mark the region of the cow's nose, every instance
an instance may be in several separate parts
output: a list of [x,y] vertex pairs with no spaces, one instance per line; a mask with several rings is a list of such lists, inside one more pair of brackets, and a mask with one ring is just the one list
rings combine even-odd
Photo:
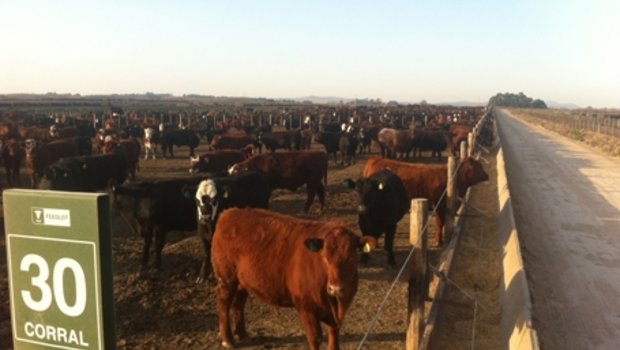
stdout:
[[358,205],[357,210],[358,214],[362,214],[366,213],[367,209],[368,208],[364,205]]
[[327,288],[328,290],[328,294],[332,296],[338,296],[341,294],[342,288],[341,286],[337,285],[328,284]]

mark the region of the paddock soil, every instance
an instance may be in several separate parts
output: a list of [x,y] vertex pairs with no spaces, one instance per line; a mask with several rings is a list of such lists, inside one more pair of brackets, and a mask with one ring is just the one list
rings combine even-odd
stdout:
[[[113,238],[114,290],[117,349],[220,349],[213,283],[195,284],[201,260],[201,244],[193,232],[173,232],[169,234],[162,258],[162,270],[140,274],[140,260],[142,241],[126,221],[112,210],[111,225]],[[452,280],[473,296],[478,285],[478,301],[485,309],[478,308],[455,287],[449,287],[442,300],[443,314],[436,328],[439,339],[436,349],[471,349],[474,340],[476,349],[501,349],[499,341],[499,254],[496,219],[497,205],[494,154],[482,155],[492,162],[486,165],[491,181],[473,187],[471,203],[488,217],[483,217],[474,210],[468,210]],[[369,264],[360,267],[360,286],[340,332],[341,349],[356,349],[367,334],[364,349],[400,349],[404,347],[407,322],[407,269],[396,281],[400,268],[388,268],[381,238]],[[341,185],[345,178],[359,178],[367,156],[361,156],[353,166],[336,165],[332,158],[329,164],[326,206],[321,214],[316,202],[307,214],[303,214],[304,188],[294,191],[274,191],[269,209],[295,216],[318,220],[342,220],[355,232],[359,233],[355,211],[356,194]],[[249,338],[236,345],[240,348],[255,349],[297,349],[306,347],[305,336],[294,310],[283,308],[278,310],[251,298],[246,307],[246,320]],[[141,161],[138,179],[146,179],[188,176],[188,153],[185,148],[175,149],[176,158]],[[0,234],[0,349],[12,349],[5,241],[5,234]],[[404,263],[410,250],[408,240],[409,220],[408,215],[399,223],[395,241],[395,253],[398,265]],[[440,250],[433,248],[431,252],[431,264],[437,264],[442,259]],[[393,290],[384,305],[380,306],[395,280]],[[419,161],[430,162],[429,155],[424,155]],[[434,278],[430,288],[435,289],[438,281]],[[431,233],[430,247],[436,246]],[[375,326],[370,330],[370,325],[376,316]],[[24,174],[21,183],[28,183]],[[203,144],[198,151],[206,149]]]

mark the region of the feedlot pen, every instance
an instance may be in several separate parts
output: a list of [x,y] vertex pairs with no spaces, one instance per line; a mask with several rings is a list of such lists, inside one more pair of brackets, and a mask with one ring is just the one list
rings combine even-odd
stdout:
[[[112,221],[117,349],[220,349],[213,281],[198,285],[195,281],[201,264],[202,246],[195,232],[169,232],[162,257],[162,271],[139,274],[143,241],[118,214],[112,211]],[[470,203],[487,216],[482,216],[477,210],[467,209],[459,246],[453,262],[453,272],[449,277],[459,287],[449,284],[441,300],[441,315],[434,327],[432,349],[501,349],[499,334],[499,302],[500,262],[497,232],[497,190],[494,154],[482,154],[490,163],[485,165],[490,181],[472,187]],[[341,349],[357,349],[388,290],[409,253],[409,215],[399,222],[394,244],[398,269],[387,267],[382,237],[368,265],[360,265],[359,289],[345,319],[340,335]],[[358,179],[368,155],[358,156],[356,164],[349,166],[335,165],[332,158],[329,163],[326,208],[319,214],[316,199],[308,214],[304,214],[305,187],[296,191],[276,190],[271,197],[270,210],[314,220],[341,220],[358,233],[356,208],[357,194],[341,185],[346,178]],[[270,307],[251,297],[246,306],[246,322],[249,338],[238,344],[238,348],[259,349],[297,349],[307,347],[304,333],[294,309]],[[404,349],[407,322],[408,275],[406,271],[397,283],[362,348],[368,349]],[[139,180],[188,176],[189,157],[187,148],[177,148],[175,159],[140,160]],[[0,239],[0,349],[12,348],[4,227],[3,224]],[[431,233],[429,243],[431,264],[436,265],[443,259]],[[412,158],[417,162],[434,162],[427,153],[421,158]],[[472,296],[478,296],[478,308],[460,289]],[[431,283],[431,296],[438,282],[435,277]],[[322,145],[314,143],[311,148],[322,151]],[[22,184],[29,183],[23,170]],[[207,150],[203,143],[197,153]]]

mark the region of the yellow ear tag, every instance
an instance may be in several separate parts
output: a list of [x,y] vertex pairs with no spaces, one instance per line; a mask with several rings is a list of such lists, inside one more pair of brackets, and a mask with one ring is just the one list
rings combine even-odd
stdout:
[[364,253],[368,253],[371,252],[372,249],[369,243],[365,243],[365,245],[364,245],[362,250]]
[[379,183],[378,188],[379,190],[383,190],[384,186],[383,183]]
[[228,192],[224,192],[223,194],[223,198],[228,198]]

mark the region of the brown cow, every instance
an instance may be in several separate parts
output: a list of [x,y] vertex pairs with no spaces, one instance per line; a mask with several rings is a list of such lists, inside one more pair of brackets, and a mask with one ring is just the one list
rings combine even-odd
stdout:
[[228,149],[241,149],[245,147],[249,144],[255,145],[254,139],[249,136],[235,136],[219,135],[215,135],[212,140],[209,146],[211,150]]
[[[368,160],[364,168],[363,177],[365,178],[369,177],[375,173],[386,168],[393,172],[401,178],[410,198],[427,198],[430,205],[436,207],[437,239],[438,245],[443,245],[443,229],[445,221],[446,210],[446,202],[442,196],[447,186],[447,165],[443,164],[417,164],[385,159],[377,157],[373,157]],[[456,176],[456,182],[459,196],[463,197],[468,187],[476,184],[480,182],[488,180],[488,176],[479,161],[471,157],[460,163]]]
[[233,338],[229,318],[229,309],[233,308],[234,334],[241,338],[247,337],[244,316],[244,307],[249,293],[269,304],[278,307],[294,307],[297,311],[311,350],[319,349],[322,335],[321,322],[327,326],[328,349],[333,350],[339,347],[338,335],[347,310],[356,294],[358,282],[357,250],[368,251],[376,246],[376,240],[368,236],[360,237],[351,232],[343,222],[324,222],[299,219],[262,209],[232,208],[221,213],[212,241],[212,264],[217,283],[216,289],[220,332],[223,347],[233,347]]
[[19,141],[15,139],[11,138],[1,142],[1,156],[5,167],[8,185],[11,187],[15,186],[19,184],[21,164],[23,160],[24,156],[24,151]]
[[451,142],[452,154],[456,156],[460,154],[460,145],[462,141],[468,141],[468,134],[474,130],[472,126],[458,124],[454,124],[450,126]]
[[378,141],[381,147],[381,151],[382,157],[396,158],[399,152],[402,158],[408,159],[412,146],[412,141],[414,137],[414,129],[404,130],[400,130],[389,128],[382,128],[378,134]]
[[251,157],[242,162],[233,165],[229,171],[232,174],[248,170],[256,170],[262,172],[265,176],[272,190],[279,188],[287,189],[293,191],[305,184],[307,189],[307,199],[303,211],[308,212],[315,196],[318,195],[320,204],[321,211],[324,207],[325,191],[325,187],[327,183],[327,177],[328,159],[326,153],[318,151],[291,151],[293,152],[270,153],[258,154]]
[[53,140],[53,132],[48,128],[43,128],[32,126],[28,127],[20,126],[18,130],[22,140],[29,139],[34,139],[42,141],[49,141]]
[[252,154],[253,145],[249,145],[245,149],[239,150],[227,150],[209,151],[195,157],[190,157],[190,167],[189,172],[193,174],[201,172],[210,172],[215,173],[227,171],[229,167],[246,159]]
[[104,146],[102,152],[104,155],[109,154],[121,154],[125,156],[131,179],[135,179],[137,170],[139,170],[139,161],[141,149],[139,142],[136,139],[132,138],[118,140],[110,136],[106,136]]
[[43,176],[49,165],[59,160],[60,158],[81,155],[79,149],[77,138],[73,138],[69,139],[62,139],[46,143],[32,139],[25,140],[26,150],[26,163],[28,171],[30,174],[32,188],[36,188],[38,182]]

